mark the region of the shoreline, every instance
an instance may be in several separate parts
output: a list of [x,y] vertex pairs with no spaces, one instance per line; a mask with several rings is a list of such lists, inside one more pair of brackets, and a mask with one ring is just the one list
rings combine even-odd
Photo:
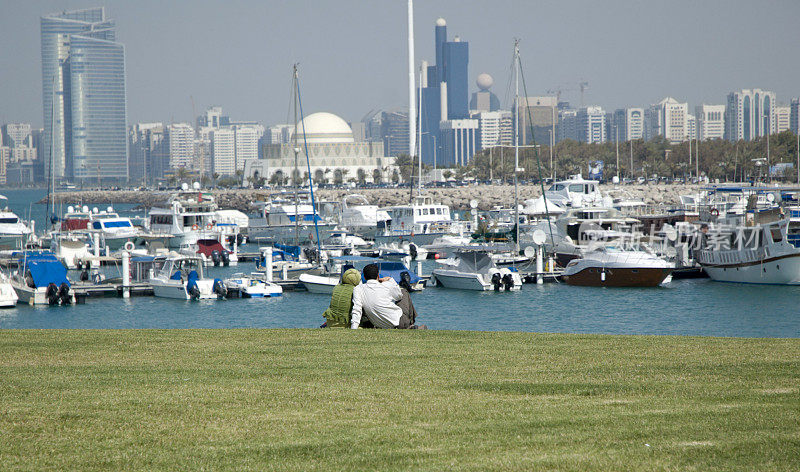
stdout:
[[[470,185],[472,186],[449,188],[428,188],[423,190],[424,194],[432,196],[435,202],[450,206],[454,210],[469,210],[469,202],[473,199],[477,200],[479,210],[486,211],[498,206],[506,208],[513,208],[514,192],[514,185]],[[120,204],[133,204],[148,208],[165,202],[177,190],[144,192],[128,190],[87,190],[56,193],[55,203],[72,204],[82,203],[91,204],[103,203]],[[600,188],[601,192],[636,200],[641,200],[648,205],[671,205],[679,203],[679,196],[698,192],[704,186],[696,184],[680,184],[624,185],[602,184]],[[315,191],[315,195],[320,202],[340,202],[346,194],[362,194],[373,204],[383,207],[408,203],[411,191],[407,188],[354,189],[320,189]],[[213,194],[220,208],[227,209],[234,209],[248,213],[253,211],[252,202],[268,200],[269,195],[280,192],[279,189],[215,189],[202,191]],[[519,199],[521,203],[530,198],[538,198],[541,194],[541,187],[537,185],[519,185]],[[37,202],[44,204],[44,199]]]

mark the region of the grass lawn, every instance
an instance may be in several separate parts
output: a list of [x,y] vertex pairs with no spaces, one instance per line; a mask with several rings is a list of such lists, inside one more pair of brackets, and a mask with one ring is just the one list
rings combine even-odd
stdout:
[[0,470],[561,470],[800,470],[800,340],[532,334],[431,331],[316,330],[0,331]]

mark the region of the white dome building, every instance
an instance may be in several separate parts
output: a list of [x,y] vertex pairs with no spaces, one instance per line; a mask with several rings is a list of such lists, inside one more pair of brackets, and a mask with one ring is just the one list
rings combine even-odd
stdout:
[[333,113],[319,112],[307,116],[297,124],[297,169],[295,169],[295,143],[293,125],[288,144],[264,144],[263,159],[251,160],[245,164],[245,182],[253,181],[247,177],[263,178],[273,185],[290,184],[294,175],[294,180],[302,180],[304,186],[308,184],[308,168],[306,162],[306,146],[314,183],[377,182],[390,181],[397,170],[393,157],[385,157],[383,142],[357,142],[354,138],[352,130],[346,121]]

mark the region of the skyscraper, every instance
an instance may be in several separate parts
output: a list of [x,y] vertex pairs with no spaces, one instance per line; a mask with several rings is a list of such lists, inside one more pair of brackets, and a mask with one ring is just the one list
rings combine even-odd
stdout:
[[685,102],[681,103],[671,97],[667,97],[656,104],[651,105],[646,114],[645,138],[649,140],[653,139],[657,136],[662,136],[670,142],[675,143],[681,142],[686,140],[689,134],[688,121],[688,103]]
[[[446,24],[442,17],[436,20],[435,33],[435,65],[428,65],[423,60],[421,87],[422,99],[420,105],[419,123],[422,131],[422,140],[420,146],[423,162],[433,164],[435,142],[441,153],[443,140],[440,135],[442,129],[452,129],[451,125],[441,125],[444,121],[469,118],[468,70],[469,45],[456,36],[453,41],[448,42]],[[450,158],[454,163],[459,159],[453,154]]]
[[725,122],[725,105],[708,105],[705,104],[696,106],[695,111],[695,115],[697,119],[698,133],[699,140],[720,139],[724,138]]
[[125,68],[124,46],[115,40],[114,22],[106,17],[105,9],[101,7],[52,14],[41,18],[41,43],[44,127],[44,152],[46,171],[49,176],[52,161],[52,175],[56,178],[98,178],[120,180],[128,180]]
[[725,118],[726,122],[725,138],[732,141],[744,140],[749,141],[755,138],[774,132],[776,124],[776,96],[774,92],[766,91],[759,89],[746,89],[736,92],[731,92],[728,96]]

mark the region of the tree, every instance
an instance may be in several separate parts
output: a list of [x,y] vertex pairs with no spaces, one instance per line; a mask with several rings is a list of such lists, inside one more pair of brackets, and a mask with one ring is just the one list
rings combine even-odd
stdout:
[[445,180],[449,180],[453,175],[453,173],[450,169],[446,169],[442,174],[445,179]]

